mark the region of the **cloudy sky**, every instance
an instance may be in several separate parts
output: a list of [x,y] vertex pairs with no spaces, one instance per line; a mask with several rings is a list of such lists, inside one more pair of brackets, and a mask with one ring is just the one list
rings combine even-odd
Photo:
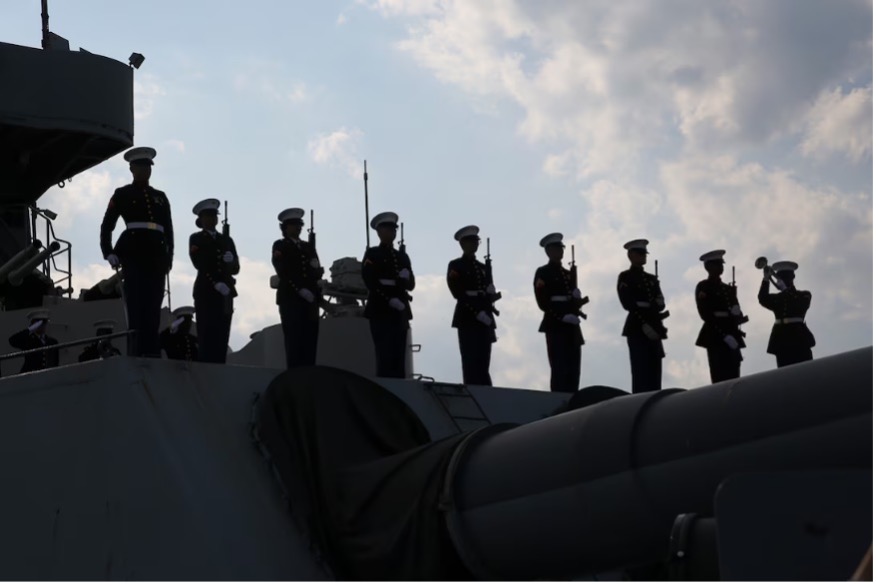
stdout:
[[[413,338],[423,346],[414,371],[454,383],[461,380],[455,331],[450,328],[453,305],[443,277],[447,262],[460,252],[451,235],[462,225],[477,223],[492,242],[496,286],[504,293],[492,368],[494,384],[546,389],[549,373],[531,276],[546,259],[537,241],[548,232],[560,231],[576,249],[581,288],[593,300],[587,309],[581,383],[630,387],[627,347],[620,334],[625,316],[615,294],[616,273],[628,267],[623,242],[648,237],[670,311],[663,386],[694,387],[709,383],[705,351],[693,346],[700,324],[693,297],[694,286],[705,274],[697,257],[715,248],[727,249],[727,280],[735,263],[742,310],[750,316],[743,375],[775,367],[765,350],[773,316],[755,300],[761,275],[752,265],[757,256],[798,261],[798,285],[814,294],[807,320],[817,339],[816,358],[872,344],[872,3],[864,0],[506,0],[188,1],[153,0],[136,8],[117,0],[50,1],[50,29],[79,47],[124,61],[133,50],[147,56],[135,79],[135,143],[159,149],[152,183],[170,196],[179,239],[194,229],[191,207],[205,197],[228,200],[232,229],[243,264],[231,347],[239,350],[252,332],[279,321],[269,280],[271,243],[277,236],[276,213],[289,206],[315,210],[321,260],[361,255],[366,245],[361,160],[368,159],[371,210],[399,212],[418,283],[414,296]],[[108,197],[131,177],[120,155],[44,196],[40,203],[60,213],[55,230],[73,242],[78,288],[110,273],[98,250],[98,228]],[[39,0],[4,0],[0,40],[30,46],[40,46]],[[173,306],[190,303],[194,272],[181,246],[172,277]]]

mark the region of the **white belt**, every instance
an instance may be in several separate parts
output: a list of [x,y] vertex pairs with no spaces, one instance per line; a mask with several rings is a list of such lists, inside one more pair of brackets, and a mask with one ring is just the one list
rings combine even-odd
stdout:
[[465,294],[470,297],[475,297],[485,295],[485,291],[475,290],[466,290]]
[[151,222],[131,222],[126,225],[127,229],[143,229],[154,230],[164,233],[164,227],[159,224]]
[[386,286],[395,286],[396,284],[396,280],[392,279],[379,279],[379,284]]
[[725,311],[716,311],[712,314],[716,317],[729,317],[729,312]]
[[640,302],[636,302],[637,307],[641,307],[644,308],[652,306],[650,302],[646,302],[638,301]]
[[804,318],[800,317],[791,317],[793,318],[788,318],[776,319],[775,322],[776,325],[783,324],[804,323]]
[[569,295],[556,295],[550,297],[550,301],[555,302],[562,302],[569,301],[572,297]]

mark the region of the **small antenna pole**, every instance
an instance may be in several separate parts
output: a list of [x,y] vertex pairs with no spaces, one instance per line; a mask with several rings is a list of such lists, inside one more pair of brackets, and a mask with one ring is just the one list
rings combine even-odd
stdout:
[[49,20],[47,0],[42,0],[42,14],[41,12],[42,20],[42,48],[45,50],[49,48],[49,27],[48,22]]
[[363,175],[365,191],[365,214],[366,244],[366,248],[370,248],[369,213],[368,185],[367,160],[364,160],[364,175]]

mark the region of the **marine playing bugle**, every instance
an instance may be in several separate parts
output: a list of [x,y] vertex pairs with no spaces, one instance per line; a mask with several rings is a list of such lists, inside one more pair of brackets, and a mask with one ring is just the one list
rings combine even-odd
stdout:
[[776,280],[778,277],[776,273],[768,263],[767,257],[762,256],[755,259],[755,267],[760,270],[768,269],[769,280],[776,288],[781,290]]

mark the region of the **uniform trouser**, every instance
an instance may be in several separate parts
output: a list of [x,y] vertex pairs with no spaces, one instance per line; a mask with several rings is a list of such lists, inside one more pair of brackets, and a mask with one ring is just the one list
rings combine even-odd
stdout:
[[662,345],[660,341],[653,341],[646,338],[627,336],[630,358],[632,381],[632,392],[636,393],[658,390],[662,387]]
[[711,379],[712,383],[739,378],[740,374],[741,354],[740,350],[733,350],[723,342],[718,345],[707,347],[707,354]]
[[129,263],[123,266],[124,275],[123,284],[128,324],[128,329],[134,330],[135,334],[128,340],[128,356],[161,357],[159,338],[160,309],[163,298],[166,272],[155,268],[143,268]]
[[776,356],[777,367],[781,367],[812,360],[813,356],[811,348],[801,348],[798,349],[776,353],[775,358]]
[[371,318],[369,322],[376,360],[376,376],[391,378],[405,378],[405,371],[407,336],[409,325],[408,320]]
[[475,326],[458,328],[458,336],[464,384],[481,385],[493,385],[489,371],[490,367],[492,344],[495,336],[492,328]]
[[284,339],[287,369],[304,366],[313,366],[316,362],[319,327],[319,318],[308,305],[296,300],[280,302],[279,308]]
[[563,328],[562,330],[547,332],[545,334],[548,358],[551,370],[550,390],[560,392],[574,392],[579,391],[581,362],[581,346],[579,342],[576,329],[572,328]]
[[198,360],[202,362],[217,363],[222,363],[226,362],[233,310],[233,301],[217,292],[212,291],[194,299],[197,322]]

